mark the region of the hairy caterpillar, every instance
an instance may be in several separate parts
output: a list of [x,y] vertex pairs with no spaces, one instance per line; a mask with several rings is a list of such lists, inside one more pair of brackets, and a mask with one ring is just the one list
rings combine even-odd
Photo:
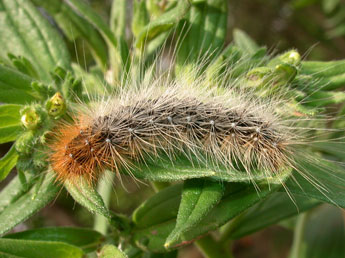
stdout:
[[60,125],[56,130],[56,136],[50,147],[53,151],[51,155],[52,167],[62,181],[84,175],[90,183],[106,169],[113,170],[118,174],[121,169],[131,170],[137,162],[144,163],[146,159],[156,159],[162,154],[167,154],[174,163],[174,155],[181,154],[188,158],[196,157],[198,162],[207,164],[210,160],[216,166],[220,165],[228,169],[236,169],[241,166],[249,175],[254,168],[259,168],[270,176],[292,166],[292,155],[293,132],[284,126],[283,119],[275,111],[277,103],[272,102],[261,102],[254,98],[244,98],[235,88],[226,90],[215,87],[201,87],[202,81],[197,81],[186,86],[186,82],[175,80],[169,82],[158,80],[150,82],[150,86],[143,86],[136,89],[125,90],[116,97],[103,98],[100,103],[87,108],[80,107],[74,116],[72,123]]

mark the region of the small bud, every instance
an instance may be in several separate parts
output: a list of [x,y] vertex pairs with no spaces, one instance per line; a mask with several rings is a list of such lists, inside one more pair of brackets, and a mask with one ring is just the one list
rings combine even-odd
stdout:
[[26,131],[17,139],[15,143],[15,147],[18,153],[25,155],[28,155],[32,153],[32,151],[34,144],[35,138],[34,133],[31,129],[30,131]]
[[51,99],[47,101],[46,105],[46,109],[49,115],[50,116],[56,119],[58,118],[65,113],[66,108],[66,104],[64,99],[60,93],[58,91]]
[[273,67],[280,64],[286,64],[298,67],[301,61],[301,57],[299,53],[295,50],[290,50],[272,59],[268,64],[268,66]]
[[280,64],[275,67],[274,72],[274,77],[276,81],[276,83],[281,84],[286,84],[290,82],[296,77],[297,73],[297,69],[292,65],[290,65],[286,63],[282,64]]
[[298,65],[299,65],[301,61],[301,57],[299,53],[296,51],[294,50],[290,50],[292,51],[287,52],[285,57],[282,60],[286,63],[297,66]]
[[269,75],[270,76],[272,73],[272,69],[268,67],[258,67],[249,71],[246,76],[248,86],[252,87],[256,87],[263,86],[265,83]]
[[33,107],[28,107],[23,110],[22,113],[21,121],[25,128],[32,130],[36,128],[38,128],[37,127],[41,121],[36,109]]

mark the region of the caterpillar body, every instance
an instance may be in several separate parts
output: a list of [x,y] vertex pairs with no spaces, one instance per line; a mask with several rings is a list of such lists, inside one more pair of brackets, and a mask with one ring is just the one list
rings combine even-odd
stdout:
[[222,90],[216,87],[207,87],[199,86],[200,82],[191,83],[187,85],[176,80],[169,83],[158,80],[147,86],[133,87],[107,99],[103,97],[101,103],[85,108],[80,106],[73,116],[73,123],[63,123],[55,130],[56,136],[50,146],[52,150],[50,158],[54,170],[59,180],[72,180],[77,177],[82,176],[92,183],[106,169],[114,171],[118,174],[123,169],[130,171],[137,162],[144,163],[148,159],[157,159],[160,155],[167,154],[173,164],[175,155],[183,155],[189,159],[193,159],[207,166],[210,160],[215,166],[222,166],[230,170],[240,167],[250,175],[254,168],[262,169],[269,177],[292,166],[291,154],[293,153],[292,145],[295,132],[285,127],[283,118],[277,113],[274,101],[263,103],[254,98],[245,97],[238,91],[230,88]]

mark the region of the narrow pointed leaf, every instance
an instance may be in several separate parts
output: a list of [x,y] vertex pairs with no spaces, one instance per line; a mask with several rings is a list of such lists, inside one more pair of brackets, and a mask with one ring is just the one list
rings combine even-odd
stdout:
[[199,164],[197,160],[193,162],[182,156],[177,156],[172,164],[170,159],[161,155],[159,159],[152,161],[148,160],[145,164],[137,164],[136,169],[131,172],[135,177],[155,181],[171,181],[184,180],[194,178],[200,178],[211,177],[218,180],[229,182],[250,182],[251,180],[260,181],[268,180],[274,183],[275,181],[279,182],[289,175],[291,171],[283,171],[268,179],[267,174],[263,171],[253,171],[250,175],[243,171],[231,170],[227,168],[218,166],[219,167],[214,167],[210,166],[211,162],[207,163],[207,165]]
[[276,192],[269,196],[268,198],[249,209],[244,215],[237,219],[235,224],[231,225],[231,230],[227,231],[227,236],[233,239],[237,239],[279,222],[290,217],[295,216],[302,212],[318,205],[320,202],[313,199],[307,198],[303,196],[297,195],[293,195],[293,200],[285,193],[280,192]]
[[64,183],[65,187],[69,193],[70,193],[74,200],[86,208],[92,213],[96,213],[100,214],[109,219],[111,218],[111,215],[109,211],[105,205],[103,200],[102,198],[92,185],[91,185],[82,177],[73,182],[67,181]]
[[[169,194],[165,200],[164,197],[167,189],[178,186],[172,186],[158,193],[149,199],[135,211],[136,216],[133,216],[134,220],[139,222],[135,227],[133,231],[134,242],[144,250],[155,252],[166,252],[165,241],[175,227],[179,204],[178,203],[181,197],[176,193],[174,197]],[[271,184],[270,188],[266,185],[260,186],[260,192],[256,191],[254,187],[249,184],[233,183],[229,183],[222,199],[200,222],[191,229],[184,233],[176,244],[171,248],[176,248],[180,246],[188,244],[194,241],[199,237],[209,232],[218,228],[242,212],[265,198],[269,194],[273,192],[277,189],[278,185]],[[174,200],[168,209],[165,205],[161,206],[161,203],[169,200]],[[141,213],[147,219],[140,221]],[[165,214],[161,218],[160,214]]]
[[18,157],[18,155],[13,145],[10,150],[7,152],[5,156],[0,159],[0,180],[1,182],[4,178],[5,179],[12,169],[16,164]]
[[[59,189],[59,188],[55,183],[55,178],[53,174],[47,172],[37,191],[36,185],[32,186],[30,190],[24,194],[19,198],[10,204],[4,209],[0,215],[0,234],[4,234],[18,224],[24,221],[37,212],[47,204],[54,199]],[[11,218],[10,220],[7,218]]]
[[[22,130],[22,127],[20,119],[20,114],[19,112],[22,107],[21,105],[16,105],[12,104],[10,105],[0,105],[0,144],[8,142],[13,141],[17,138],[19,134]],[[1,181],[1,177],[0,175],[0,179]]]
[[134,212],[132,216],[133,221],[137,228],[143,228],[148,227],[152,225],[158,224],[171,219],[176,218],[181,198],[182,184],[176,184],[176,185],[166,188],[162,190],[153,196],[138,207]]
[[105,23],[102,19],[88,4],[83,1],[77,0],[71,0],[67,3],[78,12],[79,12],[81,16],[82,16],[95,26],[101,33],[105,39],[106,40],[114,47],[117,47],[117,41],[109,26]]
[[35,96],[32,92],[31,84],[33,79],[28,76],[13,69],[0,64],[0,101],[4,103],[27,104],[35,100]]
[[[286,183],[287,190],[293,194],[298,194],[306,197],[307,198],[313,198],[320,201],[325,202],[345,208],[345,193],[344,189],[345,175],[343,168],[332,162],[327,161],[323,160],[323,161],[304,162],[300,162],[300,166],[304,169],[300,172],[305,174],[303,175],[299,173],[294,173],[294,178],[290,178]],[[295,180],[298,182],[297,184]]]
[[69,40],[74,41],[78,38],[81,37],[87,41],[88,45],[91,49],[91,53],[99,63],[102,68],[107,64],[107,50],[106,45],[102,37],[96,29],[86,19],[82,17],[73,10],[68,4],[63,1],[45,0],[32,0],[36,5],[44,8],[52,16],[68,38]]
[[[227,22],[227,2],[223,0],[207,0],[200,3],[196,3],[192,5],[187,18],[186,24],[185,24],[181,34],[182,40],[181,45],[178,49],[177,58],[176,71],[183,73],[184,67],[189,65],[200,59],[204,62],[209,61],[221,51],[225,42]],[[207,55],[207,60],[202,59]],[[203,40],[196,40],[201,39]]]
[[26,175],[26,183],[22,183],[19,175],[17,175],[4,187],[0,193],[0,214],[5,208],[18,199],[25,193],[26,193],[29,188],[34,184],[36,178],[34,176],[30,175]]
[[168,247],[175,244],[184,232],[191,229],[204,218],[213,207],[219,202],[223,195],[224,191],[224,185],[220,182],[215,182],[208,180],[199,179],[194,179],[185,181],[184,186],[182,193],[182,197],[176,221],[176,225],[174,229],[171,233],[166,241],[166,246]]
[[82,249],[86,252],[96,251],[98,247],[102,241],[103,236],[98,232],[90,229],[73,227],[51,227],[47,228],[41,228],[24,231],[6,235],[4,238],[12,239],[29,240],[56,242],[63,242],[72,245],[76,246]]
[[248,34],[243,31],[239,29],[234,29],[233,34],[235,44],[246,53],[251,54],[255,54],[259,49],[259,47],[253,39],[252,40]]
[[162,33],[169,30],[179,22],[186,14],[190,7],[190,0],[182,0],[177,3],[176,7],[168,11],[146,25],[141,31],[138,36],[136,40],[135,46],[140,49],[143,45],[145,43],[150,41]]
[[0,257],[10,257],[33,258],[47,258],[45,257],[54,258],[79,258],[83,257],[83,251],[79,248],[75,246],[60,242],[38,241],[28,240],[6,239],[0,239]]
[[[129,57],[129,49],[128,45],[126,41],[126,31],[127,25],[126,21],[127,13],[127,2],[129,1],[123,0],[113,0],[112,7],[110,17],[110,28],[117,39],[118,43],[118,53],[121,58],[121,60],[125,61],[125,72],[127,72],[122,75],[126,76],[128,71],[131,64],[131,61]],[[113,49],[110,53],[112,57],[111,56],[111,60],[115,60],[117,52]]]
[[340,60],[338,61],[326,61],[328,62],[320,61],[303,61],[302,63],[301,70],[301,74],[313,75],[314,76],[322,78],[327,78],[333,76],[344,74],[345,70],[345,62],[344,60]]
[[[125,49],[125,44],[124,40],[120,43],[116,36],[110,28],[102,19],[88,4],[83,1],[77,0],[71,0],[67,2],[71,7],[96,28],[100,32],[107,44],[110,52],[114,54],[114,55],[111,59],[112,68],[121,71],[128,72],[129,66],[130,65],[128,57],[128,53]],[[120,63],[120,67],[116,67],[118,63]]]

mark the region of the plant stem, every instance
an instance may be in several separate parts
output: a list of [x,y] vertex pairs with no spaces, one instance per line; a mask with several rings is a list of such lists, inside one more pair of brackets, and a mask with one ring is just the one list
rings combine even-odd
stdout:
[[231,253],[225,250],[222,245],[215,241],[213,237],[210,235],[208,235],[194,242],[195,244],[204,256],[208,258],[224,258],[226,257],[231,258],[233,257]]
[[[104,202],[107,208],[109,205],[111,195],[113,180],[115,176],[115,173],[110,173],[107,171],[106,173],[101,179],[98,184],[97,190],[103,199]],[[108,224],[108,219],[103,216],[99,214],[96,214],[94,218],[94,229],[103,234],[107,234]]]
[[301,253],[303,252],[304,244],[303,240],[305,228],[306,220],[307,222],[308,213],[306,212],[298,216],[296,223],[294,232],[294,236],[292,245],[290,253],[289,258],[296,258],[300,257]]

